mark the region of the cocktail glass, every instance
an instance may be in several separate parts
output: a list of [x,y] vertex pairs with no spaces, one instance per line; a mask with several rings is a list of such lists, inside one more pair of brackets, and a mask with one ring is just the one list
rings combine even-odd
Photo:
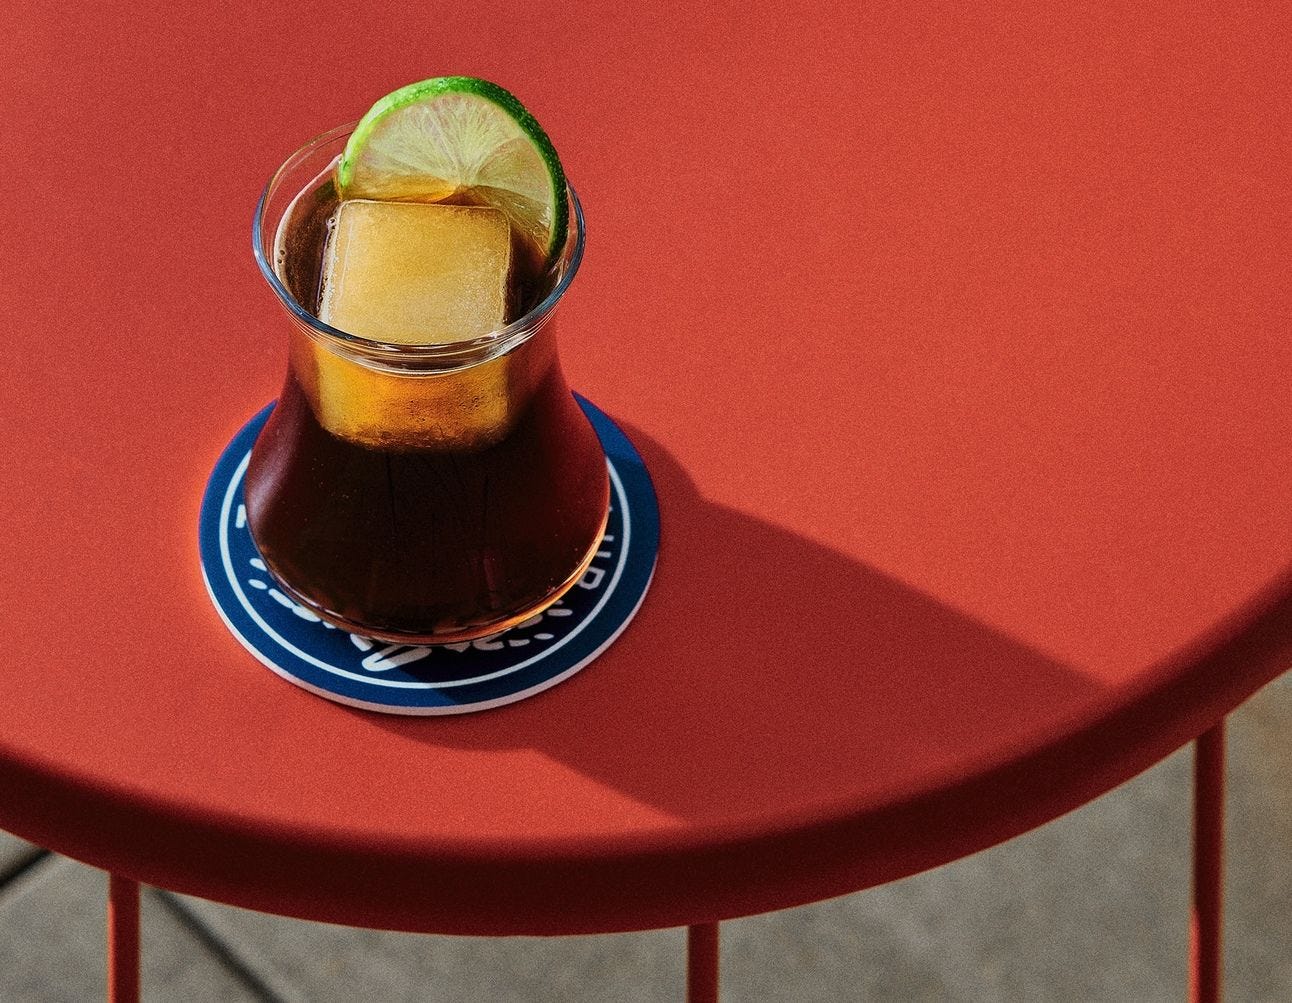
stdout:
[[552,317],[580,264],[584,243],[583,213],[573,190],[567,188],[570,224],[567,240],[551,266],[529,277],[523,316],[488,335],[450,344],[388,344],[360,338],[322,323],[314,314],[321,242],[336,195],[330,171],[353,129],[346,125],[322,135],[291,156],[271,178],[256,209],[252,240],[257,264],[288,316],[289,359],[283,391],[253,450],[244,485],[249,529],[270,571],[287,593],[329,623],[372,638],[404,643],[449,643],[487,636],[527,619],[554,602],[585,573],[604,532],[609,493],[606,461],[596,434],[571,393],[561,369]]

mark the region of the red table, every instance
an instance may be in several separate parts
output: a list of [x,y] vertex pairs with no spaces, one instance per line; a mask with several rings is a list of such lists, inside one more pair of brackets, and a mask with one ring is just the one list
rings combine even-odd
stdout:
[[[359,18],[354,4],[298,4],[291,11],[11,9],[2,14],[7,199],[2,210],[5,452],[0,725],[0,826],[117,874],[117,929],[128,938],[136,880],[266,911],[360,925],[454,933],[564,933],[692,924],[696,998],[712,988],[716,920],[852,892],[954,859],[1034,827],[1108,790],[1203,732],[1199,992],[1215,988],[1221,719],[1292,660],[1292,464],[1289,143],[1292,131],[1288,14],[1275,6],[1230,16],[1168,4],[1058,14],[1044,4],[909,14],[904,4],[820,17],[816,7],[569,11],[543,5],[426,7]],[[283,322],[250,257],[249,218],[263,182],[289,151],[404,82],[451,71],[496,78],[523,98],[552,135],[588,213],[588,258],[558,318],[570,382],[623,424],[646,458],[659,492],[664,537],[655,584],[636,620],[604,657],[563,685],[515,706],[459,719],[396,719],[340,708],[289,686],[260,667],[224,628],[203,591],[195,526],[203,482],[225,441],[274,393],[285,368]]]

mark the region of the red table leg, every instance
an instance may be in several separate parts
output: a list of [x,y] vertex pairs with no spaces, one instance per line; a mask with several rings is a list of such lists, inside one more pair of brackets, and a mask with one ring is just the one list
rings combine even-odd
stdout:
[[107,995],[109,1003],[140,1003],[140,907],[138,882],[110,873],[109,878],[107,913],[108,938]]
[[1222,901],[1225,759],[1225,725],[1223,720],[1199,737],[1195,744],[1195,760],[1193,890],[1190,947],[1190,997],[1193,1003],[1218,1003],[1221,997],[1222,967]]
[[718,1003],[719,947],[719,925],[715,923],[693,925],[688,928],[688,938],[687,997],[688,1003]]

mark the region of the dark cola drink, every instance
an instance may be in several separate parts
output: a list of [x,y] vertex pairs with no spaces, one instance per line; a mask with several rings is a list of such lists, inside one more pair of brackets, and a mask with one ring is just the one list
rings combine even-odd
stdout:
[[330,133],[288,162],[267,191],[258,219],[262,251],[271,258],[291,320],[288,371],[280,399],[253,450],[246,478],[245,498],[249,528],[272,574],[297,600],[339,627],[392,642],[447,643],[485,636],[519,622],[548,606],[581,577],[598,548],[606,518],[609,492],[606,463],[598,438],[570,392],[560,367],[551,312],[577,262],[583,233],[575,204],[566,250],[546,269],[524,241],[513,241],[501,335],[428,345],[392,345],[339,336],[318,321],[321,267],[338,204],[329,159],[335,156],[337,136]]

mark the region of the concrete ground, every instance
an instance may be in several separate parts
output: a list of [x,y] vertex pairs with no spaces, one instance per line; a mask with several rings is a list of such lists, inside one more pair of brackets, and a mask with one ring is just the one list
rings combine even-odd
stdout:
[[[1186,997],[1191,751],[1187,748],[1119,789],[1062,819],[989,851],[892,885],[794,910],[725,923],[722,928],[722,998],[735,1001],[1179,1001]],[[282,919],[148,890],[144,902],[144,993],[155,1001],[673,1001],[684,997],[683,931],[595,937],[487,939],[388,934]],[[1292,1003],[1292,678],[1291,673],[1259,694],[1231,718],[1226,903],[1228,1001]],[[105,875],[0,833],[0,1002],[45,1003],[102,999],[104,985],[103,923]]]

